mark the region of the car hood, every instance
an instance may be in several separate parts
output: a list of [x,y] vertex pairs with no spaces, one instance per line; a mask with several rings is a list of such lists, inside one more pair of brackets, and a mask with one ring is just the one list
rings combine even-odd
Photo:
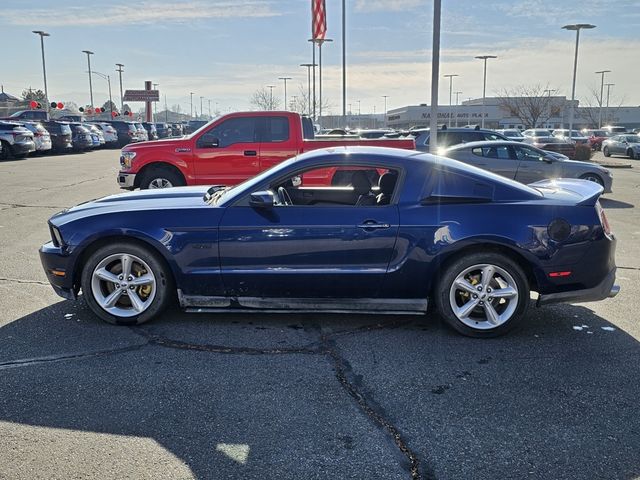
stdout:
[[58,213],[49,219],[52,224],[58,226],[83,218],[113,213],[140,211],[189,209],[196,208],[216,208],[204,202],[203,198],[210,186],[201,186],[143,190],[113,195],[83,203]]
[[574,167],[579,167],[595,169],[602,171],[605,171],[606,169],[597,163],[581,161],[566,159],[558,159],[558,161],[562,163],[562,165],[569,167],[569,168]]
[[181,146],[180,147],[185,149],[184,138],[179,138],[163,139],[147,141],[129,144],[122,149],[124,151],[135,151],[143,149],[147,149],[160,148],[164,149]]

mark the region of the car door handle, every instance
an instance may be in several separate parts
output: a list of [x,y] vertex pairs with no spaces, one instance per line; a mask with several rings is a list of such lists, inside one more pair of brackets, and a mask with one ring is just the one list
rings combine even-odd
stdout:
[[390,228],[390,224],[386,223],[378,223],[374,221],[366,221],[361,224],[357,225],[357,228],[360,228],[365,230],[386,229]]
[[257,151],[253,150],[245,150],[244,153],[245,156],[255,156],[257,155]]

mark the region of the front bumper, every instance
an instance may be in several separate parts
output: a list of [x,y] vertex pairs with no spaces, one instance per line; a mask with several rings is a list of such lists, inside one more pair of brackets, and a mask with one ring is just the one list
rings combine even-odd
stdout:
[[67,299],[74,300],[77,298],[77,290],[74,285],[72,261],[70,255],[61,247],[56,247],[51,241],[42,246],[39,250],[40,259],[48,280],[56,293],[60,296]]
[[117,181],[121,189],[133,190],[135,187],[135,182],[136,174],[131,173],[119,172]]
[[615,275],[616,269],[614,267],[601,283],[592,288],[542,295],[540,295],[535,306],[541,306],[556,303],[575,303],[598,301],[608,298],[614,297],[619,293],[620,287],[615,284]]

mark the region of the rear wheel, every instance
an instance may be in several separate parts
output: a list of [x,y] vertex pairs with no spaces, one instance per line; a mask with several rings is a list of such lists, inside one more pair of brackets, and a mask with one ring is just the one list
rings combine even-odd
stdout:
[[137,325],[149,321],[163,310],[172,296],[173,287],[170,275],[164,264],[155,252],[133,243],[120,243],[99,248],[89,258],[83,268],[81,279],[83,295],[88,305],[97,316],[108,323],[122,325]]
[[513,260],[501,254],[493,253],[472,253],[464,256],[450,265],[445,271],[437,288],[435,299],[439,312],[447,323],[461,334],[472,337],[483,338],[497,336],[505,333],[515,326],[522,318],[529,304],[529,286],[524,272]]
[[593,173],[588,173],[583,175],[579,178],[586,180],[592,181],[598,184],[603,187],[604,187],[604,182],[602,178],[598,175]]
[[0,159],[3,160],[7,160],[11,158],[11,152],[10,147],[8,143],[2,140],[1,145],[2,149],[0,152]]
[[629,148],[627,151],[627,156],[631,159],[633,159],[640,158],[640,151],[637,157],[634,152],[633,149]]
[[140,189],[172,188],[170,187],[184,186],[185,184],[184,180],[181,175],[168,168],[155,167],[145,172],[142,177],[140,184]]
[[605,146],[602,151],[603,151],[603,155],[606,157],[610,157],[610,155],[611,155],[609,150],[607,146]]

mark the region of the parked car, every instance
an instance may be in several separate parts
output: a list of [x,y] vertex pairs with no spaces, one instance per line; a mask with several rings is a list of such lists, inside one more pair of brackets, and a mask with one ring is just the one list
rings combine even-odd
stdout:
[[183,129],[183,133],[186,135],[190,134],[196,131],[200,128],[208,123],[208,121],[200,120],[190,120]]
[[517,129],[499,129],[494,131],[501,134],[508,138],[509,140],[522,142],[525,138],[521,131]]
[[608,131],[601,129],[584,129],[580,132],[585,136],[588,137],[588,142],[592,149],[597,151],[601,150],[602,146],[602,142],[607,139],[611,135]]
[[554,137],[548,130],[533,129],[523,131],[524,138],[523,143],[529,144],[543,150],[556,152],[564,155],[570,158],[574,158],[576,153],[575,143],[571,142],[567,142],[564,138]]
[[104,122],[111,125],[117,131],[118,141],[118,146],[121,148],[128,144],[140,141],[138,137],[137,129],[133,122],[120,120],[113,120]]
[[0,121],[0,144],[2,144],[2,160],[13,158],[24,158],[30,153],[36,150],[33,133],[19,123],[6,121]]
[[104,122],[99,122],[89,122],[101,131],[104,138],[106,148],[118,147],[118,135],[116,130],[113,126],[108,123]]
[[[598,200],[603,188],[595,183],[571,179],[539,182],[528,186],[451,159],[397,149],[346,147],[311,151],[276,166],[235,187],[205,186],[169,189],[161,193],[145,191],[116,195],[78,205],[49,218],[50,241],[39,249],[45,273],[57,294],[75,300],[80,289],[93,314],[112,324],[138,325],[157,317],[177,295],[183,309],[202,312],[270,309],[424,313],[433,301],[441,317],[461,334],[477,337],[503,335],[525,317],[532,289],[538,293],[537,304],[595,301],[616,295],[614,254],[616,240]],[[351,187],[293,187],[295,178],[328,168],[379,169],[385,172],[370,190],[359,180]]]
[[602,150],[605,157],[608,157],[612,155],[624,155],[632,159],[636,159],[640,160],[640,136],[636,135],[614,135],[603,142],[602,146]]
[[556,129],[552,131],[552,135],[559,138],[563,139],[568,142],[572,142],[578,144],[589,144],[589,138],[577,130],[571,130],[571,134],[569,135],[569,129]]
[[72,138],[73,150],[79,152],[85,151],[85,150],[93,148],[94,144],[93,138],[91,133],[88,129],[83,123],[79,122],[72,122],[70,125],[73,134]]
[[[444,128],[444,127],[438,130],[437,135],[437,142],[439,147],[443,149],[453,145],[477,141],[509,140],[507,137],[492,130],[484,129],[477,127]],[[430,147],[430,129],[416,129],[408,131],[410,135],[415,137],[416,147],[417,150],[428,152]]]
[[182,124],[178,123],[173,123],[172,125],[171,123],[172,134],[170,134],[174,137],[179,137],[183,135],[184,133],[184,129]]
[[45,110],[21,110],[23,111],[18,111],[9,116],[4,118],[5,120],[16,121],[49,121],[49,113]]
[[147,132],[142,123],[138,122],[134,122],[134,126],[136,127],[137,135],[137,141],[139,142],[146,141],[150,140]]
[[156,123],[155,125],[158,138],[162,139],[163,138],[167,138],[171,136],[172,134],[172,130],[168,123]]
[[602,129],[608,131],[611,135],[622,134],[627,133],[627,128],[623,126],[615,126],[610,125],[602,127]]
[[84,125],[90,132],[92,137],[93,143],[93,148],[99,148],[105,145],[106,143],[102,130],[98,128],[95,124],[91,123],[84,123]]
[[63,153],[73,148],[72,138],[73,136],[72,131],[68,122],[53,121],[43,122],[43,125],[50,134],[52,146],[52,151],[56,153]]
[[393,131],[388,129],[357,129],[357,130],[349,132],[357,135],[361,138],[369,138],[367,139],[381,138]]
[[32,132],[34,136],[34,141],[36,148],[36,153],[42,153],[50,151],[52,148],[52,143],[51,138],[49,133],[46,129],[41,123],[37,122],[28,122],[24,121],[20,123],[26,128]]
[[158,137],[157,129],[155,124],[150,122],[143,122],[142,124],[147,134],[147,139],[150,140],[156,140],[160,137]]
[[565,178],[577,178],[593,181],[602,186],[605,192],[611,192],[613,180],[610,171],[594,163],[584,162],[558,158],[553,152],[548,152],[520,142],[504,141],[491,141],[487,142],[473,142],[454,146],[447,149],[443,155],[490,171],[508,178],[527,184],[546,179]]

